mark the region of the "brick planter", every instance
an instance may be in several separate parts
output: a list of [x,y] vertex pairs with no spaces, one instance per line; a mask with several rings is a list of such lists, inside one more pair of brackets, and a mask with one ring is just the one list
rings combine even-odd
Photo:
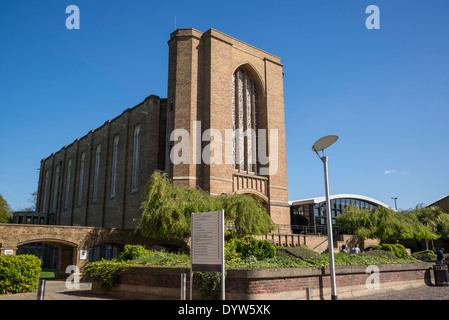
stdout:
[[[234,300],[290,300],[306,298],[306,288],[310,286],[313,299],[330,299],[330,285],[329,268],[325,268],[276,268],[254,269],[231,269],[227,271],[226,284],[226,298]],[[369,285],[373,276],[367,272],[367,266],[363,265],[351,266],[336,266],[336,275],[337,293],[339,298],[345,298],[382,293],[391,290],[401,290],[407,288],[427,285],[431,280],[433,263],[411,263],[407,264],[389,264],[377,265],[379,272],[379,289],[369,289],[366,284],[368,279]],[[189,268],[135,267],[130,267],[121,275],[117,286],[109,290],[105,291],[93,282],[92,291],[96,294],[106,294],[141,299],[180,299],[181,273],[187,273],[187,295],[189,295]],[[194,291],[194,298],[198,297]]]

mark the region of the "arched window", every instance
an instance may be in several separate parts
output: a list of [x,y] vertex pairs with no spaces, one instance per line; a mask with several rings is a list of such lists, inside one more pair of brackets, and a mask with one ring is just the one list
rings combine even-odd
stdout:
[[233,151],[233,168],[241,171],[254,172],[258,172],[257,157],[258,143],[259,109],[259,101],[257,85],[249,71],[243,67],[239,67],[234,73],[232,77],[232,129]]

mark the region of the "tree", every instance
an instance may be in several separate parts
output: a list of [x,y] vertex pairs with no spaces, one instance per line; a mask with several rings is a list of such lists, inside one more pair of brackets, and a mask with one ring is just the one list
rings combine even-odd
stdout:
[[190,235],[190,216],[192,212],[206,212],[224,209],[226,223],[233,222],[235,226],[234,235],[239,236],[250,234],[262,234],[269,233],[275,227],[271,219],[260,201],[251,196],[238,194],[229,195],[213,196],[206,192],[197,188],[184,188],[174,184],[167,178],[165,173],[156,171],[151,177],[146,189],[146,200],[141,204],[142,215],[138,221],[137,230],[144,236],[154,239],[187,239]]
[[[427,207],[422,204],[418,204],[415,209],[410,211],[410,215],[411,214],[415,215],[417,220],[428,228],[432,232],[436,234],[440,237],[447,239],[449,238],[449,216],[445,213],[437,206]],[[429,247],[428,241],[426,238],[426,249],[430,248]],[[428,239],[432,241],[435,239]],[[432,243],[433,248],[433,241]]]
[[29,198],[29,202],[32,204],[29,208],[30,210],[28,211],[35,211],[37,207],[37,190],[36,190],[30,194],[31,198]]
[[375,209],[362,209],[357,206],[353,205],[354,206],[349,206],[344,209],[343,213],[336,217],[336,224],[340,227],[341,231],[350,234],[354,234],[363,239],[370,238],[377,223],[377,219],[378,215],[375,213]]
[[277,227],[275,225],[271,219],[262,203],[261,199],[245,194],[227,194],[216,197],[212,197],[225,212],[225,220],[234,224],[235,227],[232,233],[236,237],[240,238],[249,235],[261,235],[269,233]]
[[402,212],[398,212],[392,209],[382,207],[378,207],[373,209],[360,209],[355,206],[348,206],[341,215],[336,218],[337,224],[341,228],[347,232],[349,231],[362,239],[371,238],[377,238],[383,240],[403,240],[407,239],[422,240],[437,240],[440,236],[434,232],[428,227],[419,221],[415,213],[406,211]]
[[30,194],[31,198],[29,198],[29,202],[32,204],[30,206],[23,208],[21,208],[17,211],[24,211],[22,212],[31,211],[36,211],[37,197],[37,190],[31,193]]
[[5,199],[4,199],[2,195],[0,193],[0,223],[8,223],[12,222],[12,210]]

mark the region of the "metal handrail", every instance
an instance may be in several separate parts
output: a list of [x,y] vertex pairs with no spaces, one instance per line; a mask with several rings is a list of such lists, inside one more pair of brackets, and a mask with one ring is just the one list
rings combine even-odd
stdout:
[[[327,226],[325,225],[309,226],[311,225],[288,225],[278,224],[276,229],[271,232],[271,234],[283,234],[287,232],[290,232],[294,234],[312,234],[327,235]],[[226,227],[226,230],[231,230],[235,229],[235,223],[229,222]],[[338,226],[333,226],[333,235],[339,235],[339,230]]]
[[[323,225],[312,226],[308,225],[279,225],[276,229],[277,233],[282,233],[288,231],[290,231],[295,234],[315,234],[326,235],[327,233],[327,226]],[[339,234],[339,230],[338,226],[333,226],[333,232],[334,236]]]

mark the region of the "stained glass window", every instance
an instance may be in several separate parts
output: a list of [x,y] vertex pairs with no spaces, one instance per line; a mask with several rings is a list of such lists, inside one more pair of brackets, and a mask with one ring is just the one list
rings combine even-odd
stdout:
[[258,127],[258,97],[255,82],[248,71],[241,67],[234,72],[232,79],[232,122],[233,154],[233,168],[249,172],[257,172],[257,163],[256,159],[258,147],[257,131]]

